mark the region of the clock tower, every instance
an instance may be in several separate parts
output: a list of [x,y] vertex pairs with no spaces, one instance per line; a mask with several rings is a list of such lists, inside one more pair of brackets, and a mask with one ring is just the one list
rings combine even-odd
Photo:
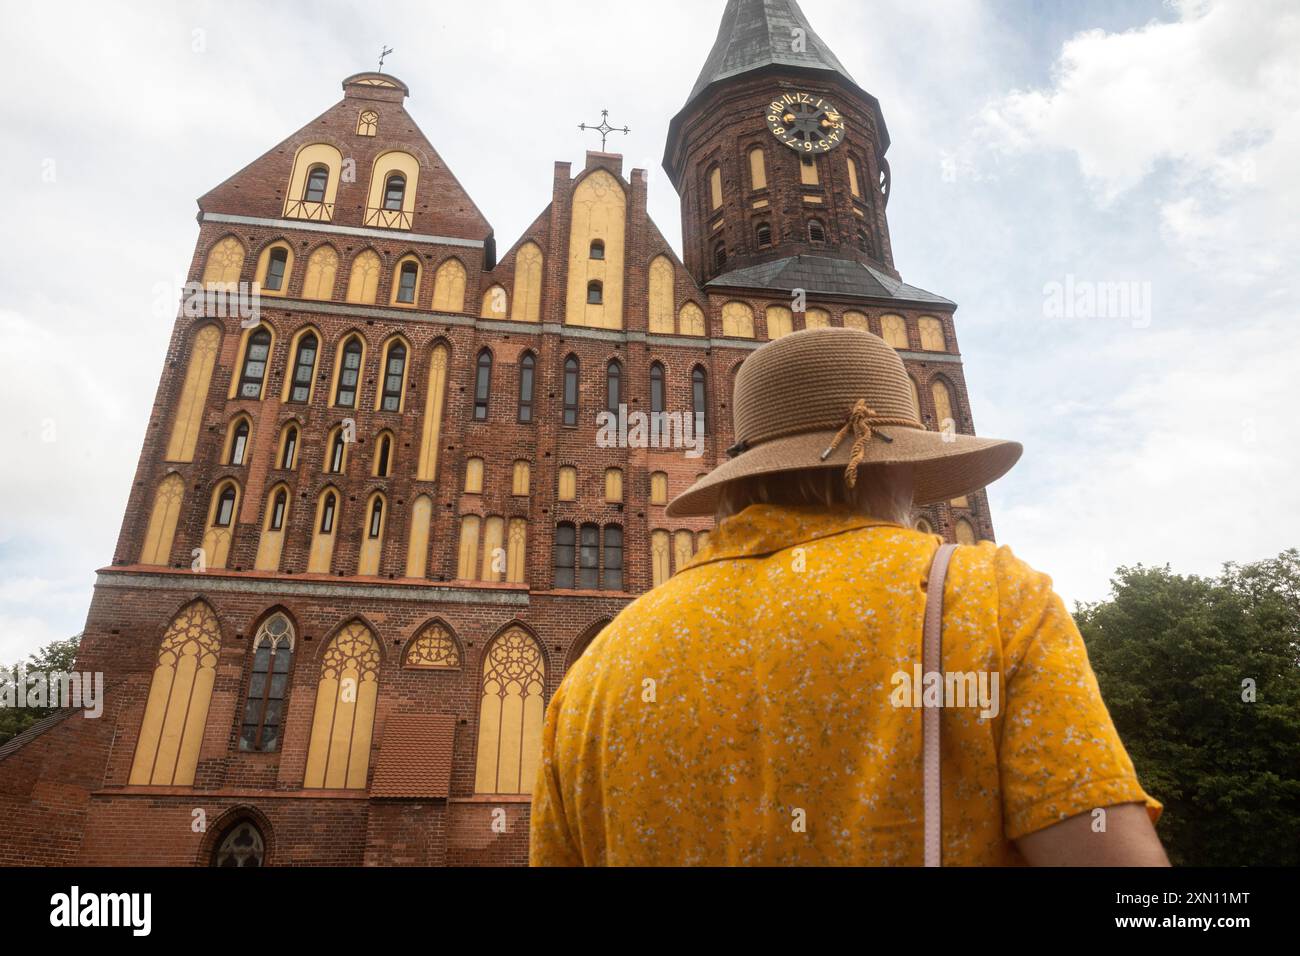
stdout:
[[681,198],[685,263],[698,282],[705,285],[740,270],[767,265],[772,272],[794,256],[833,260],[848,283],[865,265],[896,280],[886,216],[890,176],[886,153],[890,141],[878,101],[857,83],[809,23],[795,0],[729,0],[715,45],[681,112],[671,122],[664,165]]

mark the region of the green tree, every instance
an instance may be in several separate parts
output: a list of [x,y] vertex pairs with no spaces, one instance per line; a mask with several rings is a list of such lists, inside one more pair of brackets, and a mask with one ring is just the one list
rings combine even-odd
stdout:
[[[81,635],[69,639],[52,642],[30,656],[27,663],[11,666],[0,672],[0,690],[6,689],[13,684],[15,670],[48,674],[71,672],[74,666]],[[4,743],[58,709],[56,705],[43,708],[11,707],[0,707],[0,744]]]
[[1159,830],[1173,863],[1181,865],[1300,865],[1300,551],[1290,550],[1273,559],[1244,566],[1229,564],[1217,579],[1175,575],[1169,568],[1119,568],[1109,601],[1078,607],[1075,614],[1110,713],[1146,788],[1166,806]]

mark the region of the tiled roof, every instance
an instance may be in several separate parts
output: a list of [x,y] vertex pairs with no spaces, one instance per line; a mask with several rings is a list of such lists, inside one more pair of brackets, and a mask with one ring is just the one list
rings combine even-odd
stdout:
[[377,764],[370,793],[373,798],[444,798],[449,797],[453,747],[456,721],[454,716],[447,714],[396,714],[386,720]]
[[875,269],[855,261],[803,255],[776,260],[727,273],[710,281],[707,287],[789,291],[803,289],[810,293],[954,306],[953,302],[943,297],[909,285]]

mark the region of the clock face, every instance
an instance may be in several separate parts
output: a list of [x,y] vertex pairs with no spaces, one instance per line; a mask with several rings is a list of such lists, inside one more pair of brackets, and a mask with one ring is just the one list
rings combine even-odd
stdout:
[[844,117],[831,103],[814,94],[791,92],[781,94],[768,105],[767,120],[769,129],[782,143],[803,154],[826,153],[838,146],[844,139],[846,128]]

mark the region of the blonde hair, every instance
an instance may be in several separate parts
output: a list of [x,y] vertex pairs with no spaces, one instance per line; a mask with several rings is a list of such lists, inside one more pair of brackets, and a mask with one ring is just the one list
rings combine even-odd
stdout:
[[818,468],[749,476],[727,483],[720,489],[716,517],[719,522],[757,504],[822,507],[829,510],[847,508],[873,518],[909,527],[913,525],[914,489],[911,465],[865,465],[860,468],[855,488],[849,489],[842,468]]

